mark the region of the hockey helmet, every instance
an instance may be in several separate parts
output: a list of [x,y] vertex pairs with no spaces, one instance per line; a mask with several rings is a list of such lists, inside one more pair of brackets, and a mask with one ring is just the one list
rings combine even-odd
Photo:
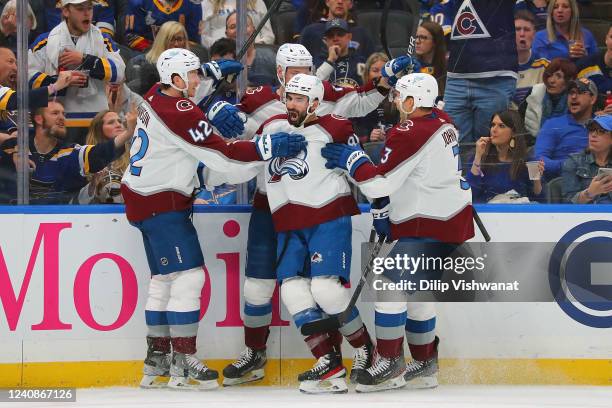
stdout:
[[317,77],[313,75],[303,74],[297,74],[285,85],[285,99],[287,94],[292,93],[306,96],[309,98],[308,111],[309,114],[314,112],[309,112],[316,98],[321,105],[324,94],[324,89],[322,81]]
[[[160,78],[160,82],[163,84],[169,85],[179,91],[184,92],[188,89],[188,72],[195,70],[201,70],[201,64],[199,58],[192,52],[188,50],[179,48],[172,48],[162,52],[157,61],[157,68]],[[172,82],[172,78],[175,74],[180,76],[186,84],[184,89],[177,88]]]
[[282,77],[277,73],[278,78],[281,85],[285,85],[285,81],[284,79],[287,67],[309,67],[312,71],[313,63],[313,58],[309,51],[301,44],[287,43],[281,45],[276,54],[276,65],[281,67]]
[[[411,73],[400,78],[395,86],[395,88],[399,93],[400,102],[403,104],[407,97],[412,97],[414,101],[413,111],[418,108],[431,108],[435,106],[435,102],[438,96],[438,85],[436,80],[432,75],[424,73]],[[403,112],[409,114],[413,112]]]

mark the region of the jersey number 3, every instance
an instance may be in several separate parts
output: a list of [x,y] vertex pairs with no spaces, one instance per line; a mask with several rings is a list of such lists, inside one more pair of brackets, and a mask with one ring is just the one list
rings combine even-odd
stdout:
[[149,139],[147,134],[145,130],[139,127],[137,134],[133,137],[132,141],[132,145],[135,145],[136,139],[140,139],[140,147],[138,151],[134,155],[130,157],[130,173],[135,176],[140,176],[142,170],[142,166],[137,166],[136,163],[142,159],[145,155],[148,149],[149,145]]

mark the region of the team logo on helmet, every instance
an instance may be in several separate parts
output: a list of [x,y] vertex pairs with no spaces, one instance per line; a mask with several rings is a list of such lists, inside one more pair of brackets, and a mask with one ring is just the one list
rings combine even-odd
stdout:
[[297,157],[289,158],[282,158],[278,157],[271,160],[268,169],[271,175],[268,183],[275,183],[280,181],[284,175],[288,175],[293,180],[299,180],[304,178],[309,173],[309,166],[305,159],[307,155],[306,151],[301,151]]

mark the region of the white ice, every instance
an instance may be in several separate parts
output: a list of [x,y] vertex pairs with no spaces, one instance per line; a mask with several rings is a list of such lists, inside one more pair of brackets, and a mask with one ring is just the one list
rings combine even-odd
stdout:
[[[67,407],[152,408],[209,408],[213,407],[234,408],[274,408],[278,407],[301,408],[354,408],[369,407],[436,408],[557,408],[563,407],[574,408],[612,408],[612,387],[578,386],[441,386],[434,390],[398,390],[380,393],[358,394],[351,390],[348,394],[336,395],[305,395],[292,388],[268,387],[245,387],[227,388],[203,392],[159,390],[143,390],[136,388],[118,387],[91,389],[77,389],[77,403],[25,403],[23,407]],[[0,404],[0,406],[15,407],[13,403]]]

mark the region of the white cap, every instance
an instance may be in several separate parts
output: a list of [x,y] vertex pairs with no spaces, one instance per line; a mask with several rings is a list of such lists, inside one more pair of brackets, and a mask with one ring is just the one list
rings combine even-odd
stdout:
[[61,0],[62,7],[65,7],[70,4],[79,4],[84,3],[88,1],[92,3],[94,3],[94,1],[92,0]]

